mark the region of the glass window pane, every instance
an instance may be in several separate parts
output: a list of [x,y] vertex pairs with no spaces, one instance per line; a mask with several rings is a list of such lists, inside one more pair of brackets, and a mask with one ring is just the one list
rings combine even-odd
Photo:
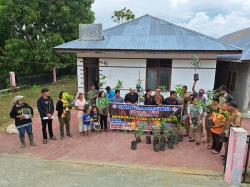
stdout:
[[166,90],[169,90],[170,84],[170,68],[165,68],[161,67],[160,70],[160,72],[159,85],[162,86],[164,85]]
[[147,73],[147,87],[148,89],[152,89],[154,90],[158,87],[157,82],[157,68],[148,68]]

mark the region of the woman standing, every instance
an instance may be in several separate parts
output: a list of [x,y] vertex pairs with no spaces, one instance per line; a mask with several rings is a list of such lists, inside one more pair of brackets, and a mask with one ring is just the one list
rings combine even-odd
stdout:
[[107,131],[107,124],[108,108],[109,101],[105,96],[105,95],[104,91],[101,91],[98,96],[96,100],[96,107],[98,108],[100,115],[100,119],[101,129]]
[[72,137],[71,133],[70,132],[70,114],[71,108],[69,98],[67,97],[68,93],[63,91],[61,91],[59,95],[59,99],[56,105],[56,109],[58,112],[58,117],[60,125],[60,129],[61,139],[64,140],[64,123],[66,126],[66,132],[67,136]]
[[77,111],[78,124],[79,128],[79,132],[82,133],[83,133],[83,123],[82,119],[84,107],[86,103],[85,96],[84,98],[84,93],[79,93],[78,99],[75,102],[75,108]]

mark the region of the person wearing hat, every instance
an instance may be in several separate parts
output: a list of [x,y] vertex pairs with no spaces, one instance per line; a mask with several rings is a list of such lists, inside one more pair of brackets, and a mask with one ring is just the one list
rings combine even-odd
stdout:
[[204,96],[205,92],[205,90],[203,89],[199,89],[198,94],[195,89],[195,88],[197,81],[194,81],[194,83],[192,89],[193,93],[195,94],[197,99],[205,103],[206,101],[206,97]]
[[33,139],[32,126],[32,119],[31,119],[34,113],[32,107],[28,105],[28,104],[24,102],[24,96],[16,96],[13,101],[13,105],[11,110],[10,113],[10,117],[14,119],[15,119],[15,124],[19,132],[19,136],[21,143],[21,148],[23,148],[26,146],[25,143],[25,131],[27,132],[29,140],[31,146],[36,146],[36,145]]
[[136,94],[136,89],[134,87],[130,87],[129,91],[131,91],[125,95],[124,102],[127,103],[136,104],[138,101],[139,96],[137,92]]

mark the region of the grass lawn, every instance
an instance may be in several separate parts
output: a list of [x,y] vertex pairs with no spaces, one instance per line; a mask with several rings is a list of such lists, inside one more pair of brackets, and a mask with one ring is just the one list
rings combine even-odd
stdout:
[[3,94],[0,94],[0,107],[1,105],[0,112],[1,112],[0,119],[0,131],[2,131],[11,123],[15,121],[9,118],[10,107],[10,104],[13,99],[15,95],[21,95],[25,96],[25,101],[29,104],[34,108],[36,108],[36,104],[37,100],[40,96],[40,92],[41,88],[46,87],[50,89],[50,94],[54,101],[54,105],[56,102],[60,91],[66,91],[73,95],[75,95],[77,91],[77,84],[76,77],[73,77],[62,80],[60,80],[56,83],[52,83],[44,85],[41,85],[37,87],[31,87],[20,90],[16,92],[12,92]]

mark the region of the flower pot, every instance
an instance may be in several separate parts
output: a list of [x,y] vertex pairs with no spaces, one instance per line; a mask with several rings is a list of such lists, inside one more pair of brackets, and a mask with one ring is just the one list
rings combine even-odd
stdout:
[[174,144],[171,142],[170,142],[167,144],[169,149],[174,149]]
[[137,148],[137,142],[135,141],[131,141],[131,148],[132,150],[136,150]]
[[141,142],[141,137],[139,136],[136,137],[136,142],[139,143]]
[[178,140],[179,142],[183,142],[183,135],[182,134],[178,134]]
[[159,144],[155,144],[153,145],[153,149],[155,152],[159,152],[160,151],[160,147]]
[[146,136],[146,144],[151,144],[151,136]]
[[199,74],[195,73],[194,76],[194,81],[198,81],[199,79]]
[[155,136],[154,135],[153,145],[155,145],[159,143],[159,137]]
[[166,149],[166,144],[164,143],[160,143],[159,145],[160,149],[159,147],[160,151],[165,151]]
[[167,142],[167,140],[165,136],[163,134],[160,138],[160,143],[162,143],[166,144]]

